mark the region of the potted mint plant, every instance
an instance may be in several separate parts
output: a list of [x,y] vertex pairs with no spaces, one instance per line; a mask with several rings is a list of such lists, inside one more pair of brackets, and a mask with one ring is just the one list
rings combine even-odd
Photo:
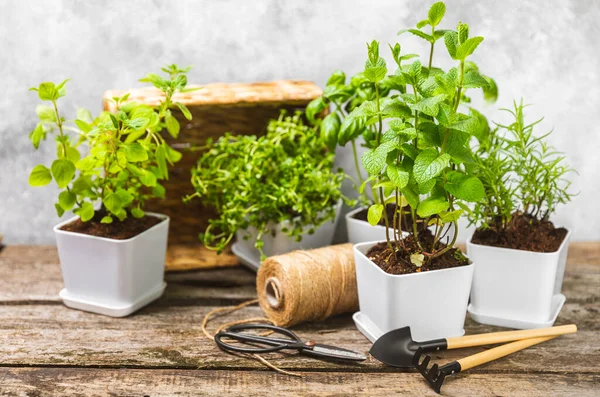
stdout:
[[[368,150],[362,157],[362,164],[376,193],[375,202],[368,208],[368,217],[371,224],[384,220],[386,234],[383,240],[362,243],[354,245],[360,311],[354,317],[359,329],[372,338],[394,329],[409,326],[416,341],[462,335],[474,266],[455,246],[458,228],[457,223],[468,203],[484,199],[484,184],[469,171],[475,160],[469,144],[470,138],[481,133],[480,115],[474,108],[463,114],[460,104],[468,101],[466,95],[469,89],[490,88],[491,84],[468,59],[482,41],[482,36],[470,37],[468,25],[459,22],[457,30],[436,30],[445,13],[445,5],[440,2],[432,6],[426,20],[419,22],[418,28],[407,31],[428,40],[430,52],[426,65],[412,56],[410,64],[403,57],[399,43],[390,47],[397,70],[391,76],[401,88],[399,94],[385,98],[380,96],[376,84],[388,76],[386,61],[379,55],[379,43],[375,41],[368,45],[368,56],[363,74],[375,87],[375,99],[364,102],[348,114],[344,123],[349,124],[358,119],[366,125],[375,125],[374,134],[367,133],[365,139]],[[456,66],[445,71],[432,65],[434,46],[441,37]],[[390,217],[384,209],[390,202],[397,208]],[[428,27],[428,34],[419,29]]]
[[60,190],[55,208],[59,216],[71,210],[76,215],[54,227],[65,288],[59,293],[65,304],[70,307],[117,317],[126,316],[162,295],[166,285],[163,280],[169,221],[167,216],[144,212],[144,204],[149,198],[164,197],[165,190],[160,181],[168,178],[168,166],[180,160],[181,154],[168,145],[161,134],[165,128],[172,137],[178,137],[179,125],[171,110],[178,107],[188,118],[192,117],[183,104],[173,102],[173,94],[185,90],[187,69],[179,69],[175,64],[163,69],[169,76],[168,80],[152,73],[140,81],[148,81],[163,91],[164,99],[157,108],[127,102],[128,94],[114,99],[117,109],[115,113],[104,112],[94,120],[86,110],[79,109],[73,122],[67,121],[59,110],[57,101],[66,94],[66,80],[59,84],[45,82],[34,88],[40,99],[51,104],[36,107],[39,123],[29,136],[36,149],[52,133],[57,146],[57,157],[49,167],[41,164],[34,167],[28,180],[31,186],[44,186],[54,181]]
[[282,112],[279,118],[268,123],[266,134],[259,136],[235,136],[227,134],[215,141],[210,140],[205,147],[197,148],[204,151],[192,173],[192,184],[196,191],[185,200],[197,198],[205,205],[214,208],[219,216],[210,220],[207,228],[199,237],[208,248],[221,252],[237,235],[237,243],[232,247],[234,252],[246,264],[256,270],[264,257],[289,252],[296,249],[311,249],[331,244],[334,234],[337,217],[343,197],[340,191],[341,184],[345,176],[342,171],[333,171],[334,152],[328,149],[325,138],[316,129],[305,124],[300,113],[289,115]]
[[572,196],[568,191],[571,182],[565,178],[571,170],[564,162],[564,157],[546,143],[547,134],[540,136],[534,135],[534,128],[541,120],[528,124],[525,119],[522,101],[509,110],[513,121],[507,125],[498,125],[496,129],[481,137],[477,163],[473,170],[484,184],[486,198],[475,205],[469,216],[471,223],[476,225],[477,229],[467,244],[467,253],[476,264],[469,311],[475,320],[482,323],[517,328],[532,328],[552,326],[565,300],[561,292],[570,234],[568,229],[554,226],[550,219],[557,206],[568,202]]

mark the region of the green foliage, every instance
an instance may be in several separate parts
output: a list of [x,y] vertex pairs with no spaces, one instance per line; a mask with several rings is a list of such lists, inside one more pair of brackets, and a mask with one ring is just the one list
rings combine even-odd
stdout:
[[557,205],[569,202],[573,195],[568,192],[571,183],[565,176],[573,170],[564,163],[565,157],[547,144],[545,140],[550,133],[539,136],[534,135],[533,129],[541,120],[529,124],[525,123],[524,110],[526,106],[522,101],[510,109],[503,109],[513,117],[513,122],[508,125],[499,125],[493,132],[480,139],[478,162],[474,169],[484,185],[486,200],[475,205],[469,216],[470,222],[483,229],[492,228],[498,232],[505,230],[510,227],[514,215],[523,214],[539,220],[548,220],[550,215],[556,210]]
[[[100,203],[102,208],[108,213],[100,222],[111,223],[114,217],[122,221],[129,215],[141,218],[145,201],[151,197],[164,197],[164,189],[159,181],[168,179],[168,167],[180,159],[182,155],[170,147],[161,133],[165,130],[175,139],[181,127],[171,112],[176,108],[188,119],[192,117],[185,105],[173,101],[173,94],[187,91],[186,69],[180,69],[174,64],[162,69],[169,77],[165,78],[155,74],[150,74],[140,81],[150,82],[164,93],[164,99],[156,108],[128,101],[129,95],[113,98],[116,109],[115,113],[105,112],[93,120],[88,110],[78,109],[76,120],[68,121],[58,112],[58,99],[66,95],[66,80],[59,84],[45,82],[30,90],[37,91],[39,99],[50,102],[50,106],[39,104],[35,110],[40,120],[29,136],[36,150],[48,134],[54,134],[57,147],[57,157],[49,167],[38,165],[32,170],[29,179],[30,186],[43,186],[55,181],[60,191],[55,208],[59,216],[72,209],[84,222],[94,218],[96,204]],[[85,147],[85,156],[80,155]]]
[[253,227],[260,233],[254,245],[262,252],[263,234],[273,232],[272,225],[288,220],[290,225],[285,233],[299,240],[308,227],[317,227],[335,217],[335,205],[343,198],[340,191],[341,184],[345,176],[341,171],[332,171],[334,152],[328,149],[328,136],[319,133],[319,128],[305,125],[300,114],[286,115],[284,111],[277,120],[270,121],[265,136],[234,136],[229,133],[215,141],[209,140],[196,168],[192,169],[192,183],[197,193],[187,197],[186,201],[197,197],[204,205],[215,208],[218,216],[209,221],[209,226],[200,237],[206,246],[221,252],[238,231]]
[[[342,122],[338,132],[338,143],[354,142],[361,135],[367,148],[362,158],[362,166],[369,176],[363,179],[359,168],[360,188],[371,182],[376,202],[368,208],[368,221],[374,225],[383,218],[388,226],[387,238],[391,248],[392,237],[402,246],[402,239],[394,230],[399,228],[404,211],[399,211],[391,220],[384,209],[386,204],[396,202],[408,203],[413,224],[412,232],[422,251],[413,254],[425,262],[444,253],[454,245],[457,232],[446,248],[439,248],[439,241],[452,228],[457,229],[456,223],[469,203],[483,201],[485,191],[483,183],[473,172],[475,157],[470,146],[471,138],[489,135],[485,118],[475,110],[463,114],[460,104],[470,102],[465,93],[472,89],[482,90],[489,100],[497,97],[497,88],[490,77],[482,75],[470,58],[484,39],[478,36],[470,37],[468,24],[459,23],[456,30],[436,29],[443,21],[446,11],[445,3],[437,2],[430,7],[427,18],[417,23],[417,28],[402,30],[398,34],[409,33],[425,40],[429,47],[429,57],[423,62],[415,54],[404,54],[400,43],[389,47],[397,69],[389,71],[379,52],[379,43],[375,41],[369,43],[364,71],[355,76],[346,85],[344,73],[337,71],[330,79],[322,97],[310,104],[311,114],[324,111],[328,104],[333,104],[332,112],[339,115]],[[443,38],[449,57],[457,61],[455,66],[446,71],[433,65],[433,57],[437,41]],[[417,214],[428,224],[435,225],[434,242],[423,247],[418,235]]]

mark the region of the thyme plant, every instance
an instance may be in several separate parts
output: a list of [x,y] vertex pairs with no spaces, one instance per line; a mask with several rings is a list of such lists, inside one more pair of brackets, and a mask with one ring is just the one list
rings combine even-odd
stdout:
[[263,235],[273,232],[272,225],[288,220],[290,226],[282,231],[299,242],[304,232],[313,233],[315,228],[334,218],[336,214],[335,205],[344,198],[339,190],[345,175],[340,171],[333,171],[334,153],[328,149],[325,136],[319,134],[318,130],[305,124],[300,113],[288,115],[283,111],[278,119],[270,121],[264,136],[235,136],[228,133],[215,141],[209,140],[205,147],[197,148],[204,151],[192,173],[191,182],[197,192],[185,198],[186,202],[197,197],[204,205],[215,208],[218,216],[209,221],[209,226],[199,237],[208,248],[221,252],[233,238],[238,230],[244,230],[252,227],[257,229],[258,235],[254,245],[262,253]]
[[[429,53],[425,65],[412,54],[404,54],[399,44],[390,47],[396,69],[389,77],[386,61],[380,56],[379,43],[374,41],[367,45],[368,55],[363,73],[366,83],[371,85],[374,94],[371,99],[365,100],[347,115],[340,127],[338,137],[356,123],[371,127],[362,132],[368,151],[362,156],[362,164],[369,177],[362,183],[371,182],[376,193],[376,202],[368,208],[368,221],[375,226],[383,217],[386,227],[386,239],[390,254],[407,255],[412,264],[418,268],[452,249],[457,237],[457,222],[469,202],[478,202],[484,198],[484,185],[469,169],[476,161],[469,144],[471,137],[485,134],[481,113],[473,109],[463,114],[460,104],[470,102],[466,95],[469,89],[482,89],[489,100],[494,100],[498,90],[492,80],[481,74],[476,66],[469,58],[484,39],[479,36],[470,37],[468,24],[459,23],[456,30],[437,29],[445,14],[445,5],[439,1],[430,8],[427,19],[420,21],[416,29],[402,30],[398,34],[411,33],[429,42]],[[434,66],[434,54],[440,38],[443,38],[447,52],[457,65],[446,71]],[[379,84],[386,79],[392,81],[399,94],[385,96]],[[434,229],[433,238],[426,238],[429,231],[419,231],[418,216]],[[409,221],[411,239],[403,239],[398,230]],[[387,203],[395,203],[397,210],[390,220],[384,210]],[[452,232],[452,240],[444,246],[442,239]],[[428,34],[421,28],[428,28]]]
[[469,216],[470,221],[482,230],[491,229],[501,234],[513,227],[516,217],[523,215],[538,221],[547,221],[558,205],[567,203],[574,196],[568,191],[571,183],[565,176],[573,170],[564,163],[565,157],[544,141],[551,132],[538,136],[534,135],[534,128],[543,119],[527,124],[524,113],[526,106],[521,99],[520,103],[514,102],[513,109],[502,109],[511,115],[513,122],[507,125],[498,124],[493,133],[481,142],[479,150],[478,163],[475,170],[485,186],[486,200],[476,204]]
[[[71,210],[85,222],[92,220],[99,208],[102,223],[112,223],[115,217],[121,222],[130,215],[137,219],[144,216],[144,204],[147,199],[154,197],[164,198],[165,190],[159,181],[169,179],[168,166],[180,160],[181,154],[167,144],[162,134],[165,129],[172,137],[177,138],[180,127],[172,113],[173,109],[179,109],[189,120],[192,116],[184,104],[173,102],[173,95],[177,92],[185,92],[187,83],[186,74],[189,68],[181,69],[174,64],[162,69],[169,77],[165,78],[150,73],[141,81],[150,82],[164,93],[164,99],[157,108],[127,101],[130,94],[113,98],[117,109],[115,113],[103,112],[96,119],[92,119],[90,111],[79,109],[75,120],[68,120],[59,112],[58,100],[66,94],[66,80],[59,84],[45,82],[31,89],[37,92],[40,99],[51,105],[38,105],[36,109],[40,121],[30,135],[35,150],[50,133],[56,137],[57,157],[49,167],[41,164],[34,167],[29,178],[29,185],[34,186],[46,186],[54,180],[60,190],[55,208],[59,216]],[[85,147],[85,156],[80,155]]]

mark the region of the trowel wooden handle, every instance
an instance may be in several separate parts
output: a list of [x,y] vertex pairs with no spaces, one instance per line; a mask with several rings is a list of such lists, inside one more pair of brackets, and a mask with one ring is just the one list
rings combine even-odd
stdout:
[[460,372],[508,355],[526,348],[552,339],[559,335],[554,336],[549,336],[532,338],[520,340],[496,347],[474,355],[457,360],[460,365]]
[[527,330],[522,330],[498,332],[492,333],[472,335],[454,338],[447,338],[447,349],[456,349],[468,347],[502,343],[532,338],[557,336],[577,332],[577,326],[574,324],[560,326]]

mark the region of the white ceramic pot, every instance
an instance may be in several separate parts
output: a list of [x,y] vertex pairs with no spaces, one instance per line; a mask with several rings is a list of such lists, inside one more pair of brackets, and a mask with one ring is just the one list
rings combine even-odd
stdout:
[[366,221],[356,219],[352,216],[368,208],[367,206],[363,206],[349,212],[345,216],[349,243],[356,244],[367,242],[385,240],[386,238],[386,228],[380,225],[372,226]]
[[[269,256],[284,254],[296,250],[304,250],[318,248],[325,246],[331,245],[334,237],[337,222],[341,207],[341,202],[335,206],[336,214],[334,218],[327,221],[315,229],[313,234],[307,234],[311,227],[305,226],[301,241],[295,241],[295,237],[290,237],[281,230],[290,227],[290,221],[285,221],[268,226],[269,230],[274,232],[262,235],[264,255]],[[256,270],[260,264],[260,253],[254,246],[258,233],[256,228],[252,227],[245,230],[238,231],[236,234],[236,242],[232,248],[235,254],[242,259],[243,263]]]
[[398,328],[410,326],[413,339],[420,341],[464,335],[464,324],[473,273],[474,264],[453,268],[402,275],[392,275],[385,272],[365,256],[369,249],[378,242],[369,242],[355,245],[354,250],[360,310],[362,317],[368,318],[366,322],[376,327],[375,335],[381,335]]
[[116,317],[126,316],[161,296],[166,286],[164,279],[164,270],[169,223],[169,217],[149,212],[146,214],[163,220],[158,224],[130,239],[118,240],[61,230],[62,226],[78,218],[72,218],[54,227],[65,288],[59,293],[66,306],[73,308]]
[[[517,327],[535,327],[536,322],[543,326],[548,326],[547,322],[553,317],[554,313],[553,297],[561,292],[568,249],[568,241],[571,234],[569,230],[557,252],[543,253],[481,245],[472,243],[470,238],[467,243],[467,254],[475,264],[475,269],[471,295],[471,304],[469,310],[475,314],[474,318],[479,316],[494,318],[493,325]],[[530,325],[519,326],[515,321]],[[483,323],[491,323],[484,319]]]

